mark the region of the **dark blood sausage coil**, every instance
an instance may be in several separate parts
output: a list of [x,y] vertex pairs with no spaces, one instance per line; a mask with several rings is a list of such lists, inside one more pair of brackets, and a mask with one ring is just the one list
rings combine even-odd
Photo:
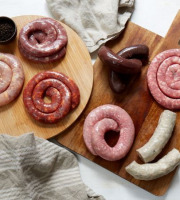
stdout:
[[123,74],[132,74],[137,73],[141,71],[142,63],[140,60],[136,59],[127,59],[120,56],[115,53],[110,49],[107,47],[103,46],[99,49],[98,53],[98,57],[99,56],[103,63],[107,64],[113,71]]
[[148,69],[147,76],[147,78],[148,86],[152,95],[157,102],[164,107],[170,109],[180,109],[180,49],[169,49],[158,54],[152,61]]
[[[106,160],[113,161],[118,160],[126,156],[130,149],[133,143],[134,139],[135,130],[133,122],[131,118],[127,112],[118,106],[109,104],[107,104],[98,107],[91,111],[86,118],[84,124],[83,131],[83,135],[85,143],[88,149],[93,155],[97,155],[101,157]],[[114,147],[110,147],[106,142],[104,138],[105,133],[111,130],[120,132],[120,136],[117,143]]]
[[18,59],[14,56],[10,54],[4,53],[0,53],[0,106],[3,106],[9,103],[15,99],[18,96],[22,89],[24,81],[24,73],[21,65]]
[[[29,81],[23,93],[23,100],[26,108],[29,114],[36,120],[46,123],[55,123],[64,117],[69,113],[71,109],[73,109],[77,107],[80,101],[80,93],[78,88],[74,81],[65,75],[61,73],[53,71],[46,71],[37,74]],[[45,103],[44,98],[45,96],[49,96],[52,101],[49,103]]]
[[66,52],[66,47],[68,39],[66,31],[62,25],[58,22],[53,19],[49,18],[40,18],[29,23],[22,28],[20,32],[19,37],[18,43],[19,49],[22,55],[28,59],[37,62],[46,63],[58,60],[64,56]]
[[116,53],[112,52],[108,47],[103,46],[99,49],[98,54],[98,55],[102,62],[109,66],[109,83],[111,88],[114,92],[119,93],[123,91],[126,87],[127,84],[131,78],[132,75],[140,72],[143,65],[147,64],[148,57],[149,53],[149,49],[146,45],[138,44],[139,45],[135,45],[127,47],[123,49]]

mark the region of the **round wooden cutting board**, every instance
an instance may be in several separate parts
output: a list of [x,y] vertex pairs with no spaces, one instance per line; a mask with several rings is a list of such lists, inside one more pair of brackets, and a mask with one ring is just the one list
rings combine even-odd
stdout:
[[16,100],[7,105],[0,108],[0,133],[4,133],[9,134],[15,136],[21,135],[28,132],[34,132],[36,136],[38,136],[47,139],[59,134],[69,127],[78,117],[82,112],[86,105],[89,99],[92,90],[93,80],[93,69],[90,56],[87,49],[85,45],[78,35],[69,27],[62,23],[66,30],[68,35],[68,40],[67,51],[65,57],[59,61],[47,64],[41,64],[32,62],[26,59],[20,54],[17,43],[19,34],[19,32],[24,25],[31,21],[43,16],[19,16],[13,18],[17,26],[17,35],[16,40],[11,43],[7,45],[0,45],[0,52],[5,53],[9,53],[13,54],[19,58],[22,64],[24,70],[25,76],[25,82],[23,88],[23,90],[29,80],[36,74],[40,72],[48,70],[52,70],[62,72],[67,75],[76,82],[80,90],[81,97],[79,106],[74,110],[69,113],[64,119],[55,124],[46,124],[35,121],[26,111],[23,103],[22,96],[22,91]]

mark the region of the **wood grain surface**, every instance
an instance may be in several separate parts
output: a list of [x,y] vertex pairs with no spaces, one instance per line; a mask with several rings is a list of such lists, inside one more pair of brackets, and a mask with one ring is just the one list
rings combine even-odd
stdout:
[[47,70],[52,70],[62,72],[74,80],[80,89],[80,93],[81,97],[79,106],[74,110],[69,113],[66,117],[59,122],[55,124],[45,124],[35,121],[25,110],[22,98],[22,92],[16,100],[9,104],[0,108],[0,133],[6,133],[12,135],[20,135],[27,132],[34,132],[37,136],[48,139],[62,132],[74,122],[78,117],[81,113],[85,107],[89,99],[92,90],[93,80],[93,69],[90,56],[86,47],[78,35],[74,31],[64,24],[62,24],[65,28],[67,32],[68,36],[68,40],[67,51],[65,57],[59,61],[48,64],[38,64],[30,61],[24,58],[20,53],[18,49],[17,43],[19,32],[24,25],[31,21],[43,16],[19,16],[14,18],[13,19],[17,26],[18,31],[16,40],[11,43],[7,45],[0,45],[0,52],[6,53],[10,53],[16,55],[20,60],[22,64],[24,71],[25,75],[25,79],[24,88],[27,83],[33,76],[39,72]]
[[[166,176],[150,181],[141,181],[135,179],[125,171],[125,167],[134,160],[141,164],[142,162],[137,155],[136,149],[144,145],[149,139],[153,133],[157,125],[159,117],[163,109],[163,108],[154,101],[147,87],[146,76],[148,65],[144,66],[141,75],[135,76],[129,84],[127,88],[122,94],[118,95],[114,94],[109,87],[108,80],[108,73],[107,69],[98,58],[97,59],[94,65],[94,86],[90,100],[86,108],[74,125],[69,128],[63,133],[56,137],[60,144],[81,155],[116,174],[121,177],[156,195],[163,195],[167,190],[175,173],[175,170]],[[93,156],[87,149],[84,143],[82,134],[84,119],[90,111],[96,107],[108,103],[118,105],[125,109],[131,116],[134,122],[136,130],[136,137],[133,145],[127,156],[121,160],[113,162],[106,161],[97,156]],[[158,35],[130,22],[128,24],[124,32],[116,40],[108,42],[107,46],[111,48],[116,52],[125,47],[137,44],[145,44],[150,48],[149,63],[157,53],[170,48],[179,48],[180,32],[179,24],[180,18],[180,11],[176,17],[165,38],[163,38]],[[178,111],[176,126],[172,137],[156,160],[162,157],[174,147],[180,150],[180,115]],[[111,139],[111,135],[107,141],[109,143]]]

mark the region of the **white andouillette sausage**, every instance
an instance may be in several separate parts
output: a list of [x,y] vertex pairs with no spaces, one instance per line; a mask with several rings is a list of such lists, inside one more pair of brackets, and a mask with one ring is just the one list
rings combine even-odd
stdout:
[[155,163],[138,164],[135,160],[131,163],[125,168],[127,172],[131,175],[136,179],[143,180],[153,180],[157,178],[161,177],[169,173],[175,169],[180,163],[180,152],[176,149],[175,148],[172,150],[166,155],[158,161]]
[[168,110],[164,110],[166,111],[163,111],[159,119],[158,125],[155,130],[154,133],[150,139],[145,145],[135,151],[139,152],[138,153],[140,157],[145,163],[154,160],[154,159],[162,150],[167,143],[171,136],[175,125],[176,117],[176,113],[173,112]]

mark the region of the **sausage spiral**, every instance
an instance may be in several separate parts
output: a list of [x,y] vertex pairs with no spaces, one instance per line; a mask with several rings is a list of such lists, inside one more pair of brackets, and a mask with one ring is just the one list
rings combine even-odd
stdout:
[[18,46],[21,53],[23,55],[28,59],[36,62],[40,62],[45,63],[55,61],[61,58],[65,55],[66,51],[66,47],[68,39],[67,36],[66,31],[62,25],[58,22],[50,18],[42,18],[33,21],[29,23],[21,29],[19,36]]
[[157,55],[152,61],[148,69],[147,76],[148,86],[152,95],[157,102],[164,107],[170,109],[180,109],[180,83],[179,79],[180,59],[180,49],[169,49]]
[[[96,108],[89,113],[85,120],[83,130],[83,135],[85,143],[90,152],[94,155],[98,155],[104,159],[111,161],[119,160],[120,159],[124,157],[129,151],[132,145],[134,139],[134,135],[135,131],[133,122],[131,118],[126,111],[121,108],[118,106],[107,104],[108,105],[103,105]],[[120,132],[120,136],[117,143],[114,147],[110,147],[106,142],[104,138],[105,132],[112,130]]]
[[[66,116],[71,109],[73,109],[78,106],[80,99],[80,94],[77,85],[74,83],[75,82],[65,75],[61,73],[53,71],[46,71],[37,74],[29,81],[23,93],[23,100],[26,108],[29,114],[35,119],[42,122],[49,123],[54,123]],[[51,99],[51,103],[45,103],[44,100],[44,96],[49,96]]]
[[24,73],[21,65],[18,59],[14,56],[10,54],[8,54],[0,53],[0,106],[6,105],[7,104],[14,100],[19,94],[23,86],[24,80]]

